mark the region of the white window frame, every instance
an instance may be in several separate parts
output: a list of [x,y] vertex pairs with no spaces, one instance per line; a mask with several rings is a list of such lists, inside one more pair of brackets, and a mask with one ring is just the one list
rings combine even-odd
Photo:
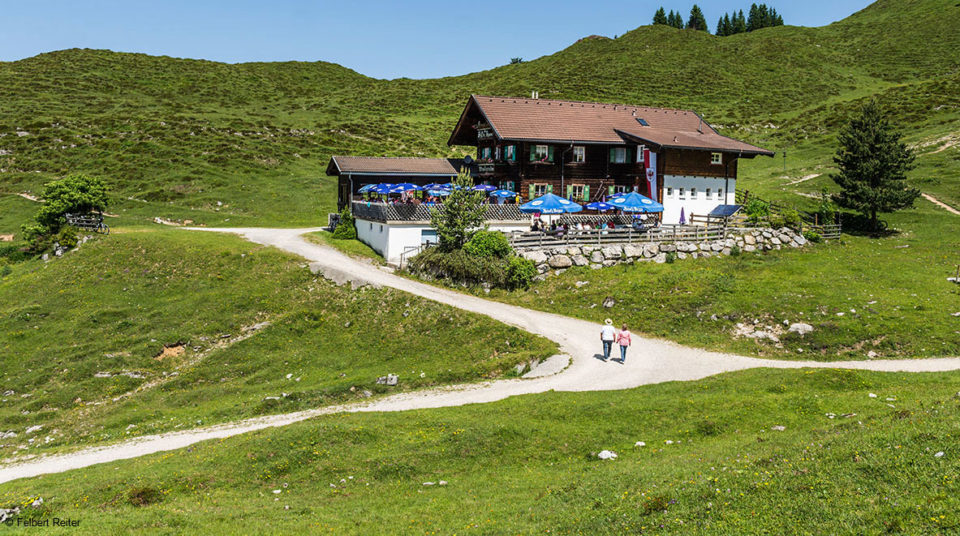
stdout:
[[666,195],[668,198],[672,198],[673,196],[673,188],[671,187],[667,187],[666,191]]
[[573,149],[572,163],[585,163],[585,146],[574,146]]
[[711,154],[711,164],[716,165],[721,165],[723,164],[722,157],[722,153],[716,152],[712,153]]
[[617,164],[621,164],[626,163],[627,149],[626,147],[614,147],[614,159],[613,163]]
[[580,184],[578,185],[571,185],[571,191],[570,200],[579,200],[583,198],[584,191],[585,185]]
[[678,188],[678,199],[683,200],[685,200],[685,190],[682,186],[681,188]]
[[547,159],[549,156],[549,145],[535,145],[534,147],[535,161],[541,161]]
[[695,187],[690,189],[690,199],[692,200],[696,200],[697,198],[697,190]]
[[516,146],[514,145],[508,145],[506,146],[505,155],[505,159],[509,160],[510,159],[515,156]]
[[491,157],[491,148],[489,147],[483,147],[481,151],[481,159],[487,159]]
[[614,185],[614,193],[617,194],[622,193],[626,193],[628,190],[628,186],[622,185]]
[[499,145],[494,148],[494,159],[498,161],[502,159],[502,149]]
[[534,197],[541,197],[547,193],[547,183],[542,183],[540,184],[534,184]]
[[719,188],[717,191],[717,199],[725,201],[724,192],[722,188]]
[[639,163],[644,163],[645,159],[644,158],[644,152],[646,148],[644,145],[638,145],[637,147],[637,151],[636,162]]
[[711,197],[711,188],[706,188],[705,195],[705,199],[709,200]]

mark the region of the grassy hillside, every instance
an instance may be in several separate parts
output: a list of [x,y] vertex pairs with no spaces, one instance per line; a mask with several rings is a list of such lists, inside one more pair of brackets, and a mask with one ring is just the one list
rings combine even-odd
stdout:
[[[81,518],[80,533],[116,533],[136,531],[276,534],[294,532],[362,534],[953,534],[960,528],[956,434],[960,419],[960,373],[913,375],[833,371],[779,371],[755,370],[724,375],[695,382],[663,384],[614,393],[549,393],[513,398],[490,404],[393,414],[356,414],[321,417],[284,428],[199,444],[188,449],[0,485],[0,506],[28,503],[40,495],[45,500],[41,509],[26,508],[26,516]],[[595,456],[604,448],[618,453],[618,459],[603,461]]]
[[[340,288],[308,271],[301,259],[230,236],[167,229],[149,232],[128,232],[89,242],[58,260],[20,262],[0,283],[0,433],[17,433],[0,441],[0,457],[84,443],[109,441],[160,431],[322,406],[388,392],[501,376],[521,361],[553,355],[555,344],[483,317],[390,290]],[[377,377],[397,373],[401,380],[397,389],[375,385]],[[43,426],[40,432],[26,433],[28,427]]]
[[[0,66],[0,192],[38,191],[44,181],[77,169],[102,175],[113,185],[121,222],[160,216],[208,223],[300,225],[317,223],[334,202],[331,181],[322,174],[328,158],[333,153],[384,155],[447,155],[454,152],[444,143],[469,93],[525,95],[536,88],[542,96],[696,108],[726,132],[790,154],[789,169],[828,165],[834,129],[866,98],[876,96],[898,114],[914,143],[929,143],[958,128],[960,64],[960,8],[951,0],[886,0],[874,4],[844,20],[823,28],[778,27],[724,38],[663,27],[643,26],[616,39],[585,39],[549,57],[463,76],[429,80],[374,80],[329,63],[229,64],[87,50],[54,52]],[[956,189],[959,151],[954,146],[917,173],[917,182],[943,194]],[[760,188],[776,192],[777,178],[766,176],[770,161],[743,166],[746,178]]]

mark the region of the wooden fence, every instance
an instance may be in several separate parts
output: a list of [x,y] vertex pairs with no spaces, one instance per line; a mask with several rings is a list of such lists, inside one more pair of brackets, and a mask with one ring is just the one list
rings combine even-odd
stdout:
[[641,231],[632,228],[614,229],[570,230],[566,232],[536,232],[512,233],[509,238],[512,247],[519,249],[549,247],[561,247],[569,245],[594,245],[598,246],[620,244],[689,241],[707,241],[727,238],[732,235],[733,228],[720,226],[684,225],[665,225]]

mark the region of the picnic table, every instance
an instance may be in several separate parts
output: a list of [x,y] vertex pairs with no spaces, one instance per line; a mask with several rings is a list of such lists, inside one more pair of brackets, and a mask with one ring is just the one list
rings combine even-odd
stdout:
[[108,225],[104,223],[103,214],[99,213],[94,213],[74,214],[68,213],[64,215],[67,224],[78,228],[104,234],[109,234],[110,230]]

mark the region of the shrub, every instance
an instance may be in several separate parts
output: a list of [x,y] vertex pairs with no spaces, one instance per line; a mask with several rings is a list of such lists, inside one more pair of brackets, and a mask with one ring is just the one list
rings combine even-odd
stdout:
[[11,244],[0,246],[0,259],[4,259],[12,263],[22,262],[28,259],[31,256],[19,246]]
[[750,221],[755,223],[767,219],[770,215],[770,208],[768,203],[762,199],[754,198],[749,200],[744,209],[744,210]]
[[345,206],[341,212],[338,224],[335,228],[332,237],[336,239],[342,240],[357,239],[357,233],[354,219],[348,207]]
[[738,257],[741,255],[742,251],[739,245],[735,244],[731,249],[730,255],[734,257]]
[[510,256],[513,252],[508,240],[504,234],[498,231],[480,230],[475,233],[464,246],[463,249],[467,254],[478,257],[489,257],[506,258]]
[[670,264],[674,263],[677,259],[677,254],[674,252],[667,252],[666,255],[665,262]]
[[821,242],[822,238],[820,234],[814,231],[803,231],[803,237],[810,242],[818,243]]
[[786,209],[781,212],[780,219],[782,224],[777,227],[788,227],[794,229],[798,229],[801,223],[801,216],[797,210],[790,209]]
[[58,243],[62,248],[70,249],[76,246],[78,242],[78,237],[76,229],[70,226],[66,226],[61,228],[59,232],[52,237],[52,241]]
[[482,283],[486,283],[494,287],[506,288],[506,267],[503,259],[484,257],[476,257],[469,255],[461,249],[445,251],[439,248],[430,248],[415,256],[410,262],[409,267],[412,272],[423,274],[468,285],[478,285]]
[[518,256],[514,256],[509,259],[507,266],[507,283],[511,289],[528,288],[537,274],[537,270],[535,265],[531,260]]
[[[4,278],[12,273],[12,269],[9,265],[5,264],[3,264],[0,268],[0,279]],[[5,263],[6,261],[3,262]]]
[[38,224],[46,228],[46,232],[53,233],[58,231],[65,222],[64,215],[68,213],[85,213],[106,210],[107,200],[106,188],[101,179],[81,174],[74,174],[46,184],[43,195],[45,201],[36,214],[35,219]]

